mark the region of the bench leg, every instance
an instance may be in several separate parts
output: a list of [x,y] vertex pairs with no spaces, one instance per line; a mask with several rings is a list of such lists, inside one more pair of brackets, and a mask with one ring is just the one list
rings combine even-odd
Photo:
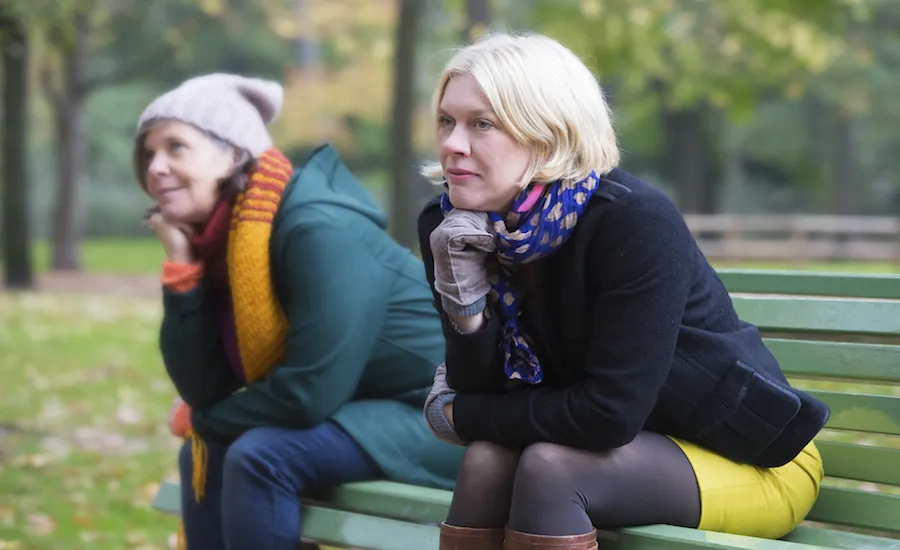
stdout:
[[442,522],[440,530],[440,550],[504,550],[504,529],[469,528],[452,526]]
[[598,550],[596,530],[581,535],[563,536],[555,536],[537,535],[508,530],[506,534],[504,550],[537,550],[541,549],[554,550]]

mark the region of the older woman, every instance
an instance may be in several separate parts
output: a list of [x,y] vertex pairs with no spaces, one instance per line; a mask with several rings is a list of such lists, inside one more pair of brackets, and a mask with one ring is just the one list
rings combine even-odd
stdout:
[[547,37],[494,35],[461,50],[447,65],[437,86],[434,116],[440,163],[424,171],[445,181],[447,192],[426,206],[419,221],[421,247],[447,342],[445,366],[439,367],[424,413],[437,436],[466,448],[452,504],[441,533],[441,549],[597,549],[595,529],[660,523],[762,537],[779,538],[800,523],[815,501],[824,470],[813,440],[830,414],[825,404],[790,386],[756,328],[738,317],[723,285],[698,248],[676,207],[664,194],[617,167],[619,154],[605,99],[593,75],[571,51]]
[[148,220],[168,255],[162,270],[164,316],[160,336],[161,357],[181,399],[169,420],[174,432],[189,439],[181,453],[182,507],[187,547],[195,549],[294,549],[300,541],[300,493],[321,486],[378,477],[445,489],[452,487],[462,451],[431,438],[420,412],[445,346],[421,262],[385,234],[385,218],[330,147],[319,148],[297,172],[272,144],[266,128],[280,110],[283,89],[274,82],[215,73],[191,79],[153,101],[139,117],[134,166],[139,183],[155,202]]

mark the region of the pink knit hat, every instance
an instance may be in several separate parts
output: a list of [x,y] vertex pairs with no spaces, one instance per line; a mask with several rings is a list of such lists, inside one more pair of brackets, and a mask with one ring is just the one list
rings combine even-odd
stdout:
[[238,147],[246,149],[255,159],[273,146],[267,127],[279,114],[283,101],[283,89],[281,85],[272,81],[229,74],[215,73],[189,79],[176,88],[156,98],[139,117],[137,128],[139,133],[143,133],[153,122],[163,119],[176,120],[188,123]]

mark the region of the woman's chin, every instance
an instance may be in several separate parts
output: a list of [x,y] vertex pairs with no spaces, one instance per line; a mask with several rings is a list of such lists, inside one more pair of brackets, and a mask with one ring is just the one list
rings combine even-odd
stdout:
[[492,211],[484,198],[476,197],[463,193],[457,194],[451,193],[450,198],[451,202],[455,208],[462,210],[476,211],[483,212]]
[[187,225],[193,223],[192,218],[194,217],[189,209],[175,205],[160,205],[160,211],[164,220],[171,225]]

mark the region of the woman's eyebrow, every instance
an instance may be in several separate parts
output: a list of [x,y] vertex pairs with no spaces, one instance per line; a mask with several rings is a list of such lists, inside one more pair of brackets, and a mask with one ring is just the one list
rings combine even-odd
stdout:
[[[462,114],[471,116],[472,117],[491,117],[495,116],[492,110],[488,109],[478,108],[480,109],[465,110],[461,110]],[[439,114],[442,115],[451,116],[445,108],[439,109]]]

